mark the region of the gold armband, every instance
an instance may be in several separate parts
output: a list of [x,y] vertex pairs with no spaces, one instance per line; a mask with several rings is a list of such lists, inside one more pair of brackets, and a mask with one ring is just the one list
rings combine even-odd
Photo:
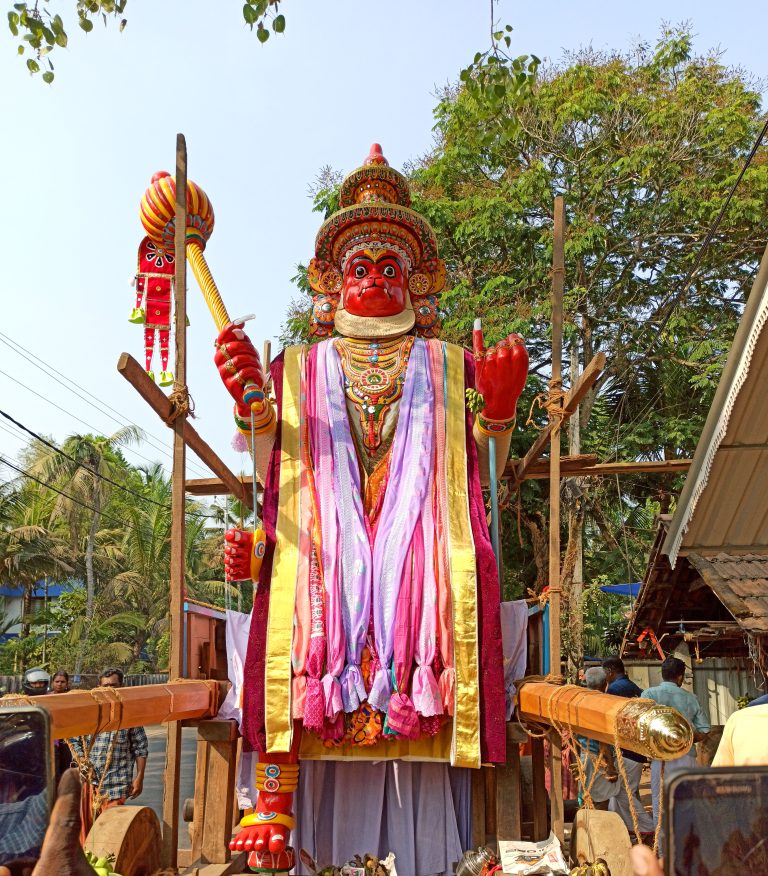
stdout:
[[295,819],[293,816],[275,812],[255,812],[249,815],[244,816],[240,823],[241,828],[257,825],[281,825],[291,830],[295,827]]

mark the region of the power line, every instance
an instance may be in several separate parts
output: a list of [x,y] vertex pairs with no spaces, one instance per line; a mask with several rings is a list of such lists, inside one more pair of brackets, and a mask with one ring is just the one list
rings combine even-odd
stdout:
[[0,414],[7,420],[47,447],[89,472],[98,478],[138,498],[166,509],[170,506],[159,502],[109,478],[84,463],[77,460],[55,445],[18,421],[0,408]]
[[[27,361],[32,360],[30,363],[83,401],[120,425],[126,425],[125,419],[114,417],[102,408],[107,409],[120,417],[120,412],[106,402],[100,399],[84,387],[65,375],[49,363],[42,359],[6,334],[0,331],[0,342],[19,355]],[[145,434],[145,440],[171,459],[173,454],[162,444],[162,439],[142,429]],[[189,465],[205,475],[208,471],[191,460]],[[86,394],[98,404],[95,404],[74,390],[72,386],[76,387]]]
[[95,514],[99,514],[104,519],[110,521],[120,528],[126,528],[125,521],[121,521],[83,501],[71,495],[10,462],[0,455],[0,463],[7,466],[22,475],[30,479],[75,503],[91,511]]
[[[69,416],[83,425],[96,434],[100,434],[102,430],[88,423],[69,411],[54,402],[50,399],[28,386],[21,381],[1,369],[0,373],[20,386]],[[132,453],[150,464],[154,465],[157,461],[151,459],[133,448],[125,447],[126,451]]]

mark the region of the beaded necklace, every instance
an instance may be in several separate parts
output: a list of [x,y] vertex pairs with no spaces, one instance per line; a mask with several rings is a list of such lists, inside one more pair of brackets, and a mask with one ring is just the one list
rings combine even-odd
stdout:
[[340,356],[345,379],[345,393],[356,409],[360,418],[363,440],[367,453],[372,457],[381,445],[383,425],[392,404],[400,398],[409,357],[414,339],[411,335],[390,340],[376,341],[345,338],[336,340],[335,345]]

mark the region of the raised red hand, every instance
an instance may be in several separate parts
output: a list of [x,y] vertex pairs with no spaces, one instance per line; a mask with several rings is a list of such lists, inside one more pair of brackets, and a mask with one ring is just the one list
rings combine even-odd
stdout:
[[473,334],[473,349],[476,365],[476,389],[484,398],[483,416],[490,420],[503,421],[514,420],[517,403],[527,379],[529,361],[523,338],[516,334],[510,334],[507,338],[488,348],[485,347],[482,329],[477,324]]
[[230,528],[225,534],[224,558],[225,572],[225,578],[227,582],[239,582],[252,579],[251,565],[254,532],[235,528]]
[[258,353],[242,327],[242,323],[230,323],[220,333],[215,342],[216,351],[214,361],[225,386],[236,403],[238,416],[246,419],[250,418],[251,407],[244,397],[244,392],[248,385],[262,391],[265,381],[265,377]]

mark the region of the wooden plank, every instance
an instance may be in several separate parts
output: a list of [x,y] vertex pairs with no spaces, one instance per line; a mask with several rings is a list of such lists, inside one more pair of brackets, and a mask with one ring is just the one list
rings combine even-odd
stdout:
[[209,744],[198,737],[196,755],[193,820],[190,827],[191,851],[190,864],[199,862],[202,852],[202,839],[207,789]]
[[[88,691],[72,691],[65,697],[54,694],[35,697],[35,705],[45,709],[50,714],[52,738],[57,739],[146,725],[159,724],[169,720],[211,718],[216,714],[223,697],[220,682],[208,680],[176,681],[165,684],[124,687],[119,690],[101,687]],[[13,695],[8,695],[2,701],[7,704],[13,704]]]
[[[170,635],[169,675],[174,678],[183,677],[183,594],[185,579],[186,542],[185,535],[185,513],[186,447],[184,439],[186,412],[182,412],[173,421],[173,452],[171,494],[170,595],[169,603]],[[186,389],[186,320],[186,296],[187,154],[184,136],[178,133],[176,146],[175,277],[174,297],[175,375],[176,384]],[[182,726],[177,720],[168,724],[163,799],[163,862],[165,867],[175,868],[178,845],[179,823],[179,808]]]
[[472,806],[471,804],[472,822],[472,846],[475,848],[486,844],[485,790],[485,785],[484,768],[472,770],[471,776]]
[[[239,479],[218,456],[212,448],[201,437],[188,421],[183,424],[183,438],[189,448],[194,451],[201,461],[219,477],[227,489],[218,492],[229,492],[249,507],[253,506],[250,491],[244,489]],[[165,394],[154,384],[138,361],[127,353],[122,353],[118,361],[117,370],[137,391],[163,421],[167,421],[172,411],[172,406]]]
[[198,722],[198,737],[208,742],[228,742],[237,740],[239,735],[236,721],[227,719],[214,719]]
[[545,781],[545,762],[543,742],[542,738],[531,737],[532,769],[533,813],[533,832],[535,841],[540,841],[547,838],[549,831],[547,821],[547,814],[548,796]]
[[518,840],[522,838],[521,779],[521,771],[518,736],[515,725],[507,723],[507,764],[496,768],[496,795],[495,799],[497,840],[501,841]]
[[[584,370],[575,385],[570,391],[564,400],[563,407],[564,420],[574,413],[585,396],[600,376],[605,366],[606,358],[603,352],[596,354]],[[523,480],[527,471],[541,456],[548,442],[550,442],[552,433],[555,427],[555,421],[550,421],[539,433],[534,443],[523,459],[519,461],[515,475],[517,480]]]
[[231,802],[235,792],[235,771],[237,756],[237,740],[233,740],[224,742],[205,743],[209,749],[207,769],[206,795],[202,837],[201,860],[205,863],[219,864],[229,862],[231,854],[228,845],[232,835],[233,813]]
[[[624,475],[643,473],[650,474],[670,474],[687,472],[691,465],[692,459],[682,459],[597,463],[595,455],[582,455],[576,458],[565,456],[561,458],[561,477],[578,477]],[[549,477],[549,459],[545,457],[532,464],[522,479],[545,479]],[[509,460],[502,477],[507,478],[515,478],[520,460]]]
[[[548,570],[550,622],[550,673],[558,676],[561,672],[561,611],[560,478],[561,422],[556,415],[551,415],[550,420],[554,427],[550,431],[549,528],[549,565]],[[550,388],[550,405],[562,407],[562,401],[558,402],[557,393],[561,385],[562,373],[562,336],[564,277],[565,202],[563,196],[557,196],[555,200],[554,217],[552,294],[552,373]],[[562,844],[564,837],[560,737],[553,733],[550,738],[551,746],[550,771],[550,796],[552,829]]]

